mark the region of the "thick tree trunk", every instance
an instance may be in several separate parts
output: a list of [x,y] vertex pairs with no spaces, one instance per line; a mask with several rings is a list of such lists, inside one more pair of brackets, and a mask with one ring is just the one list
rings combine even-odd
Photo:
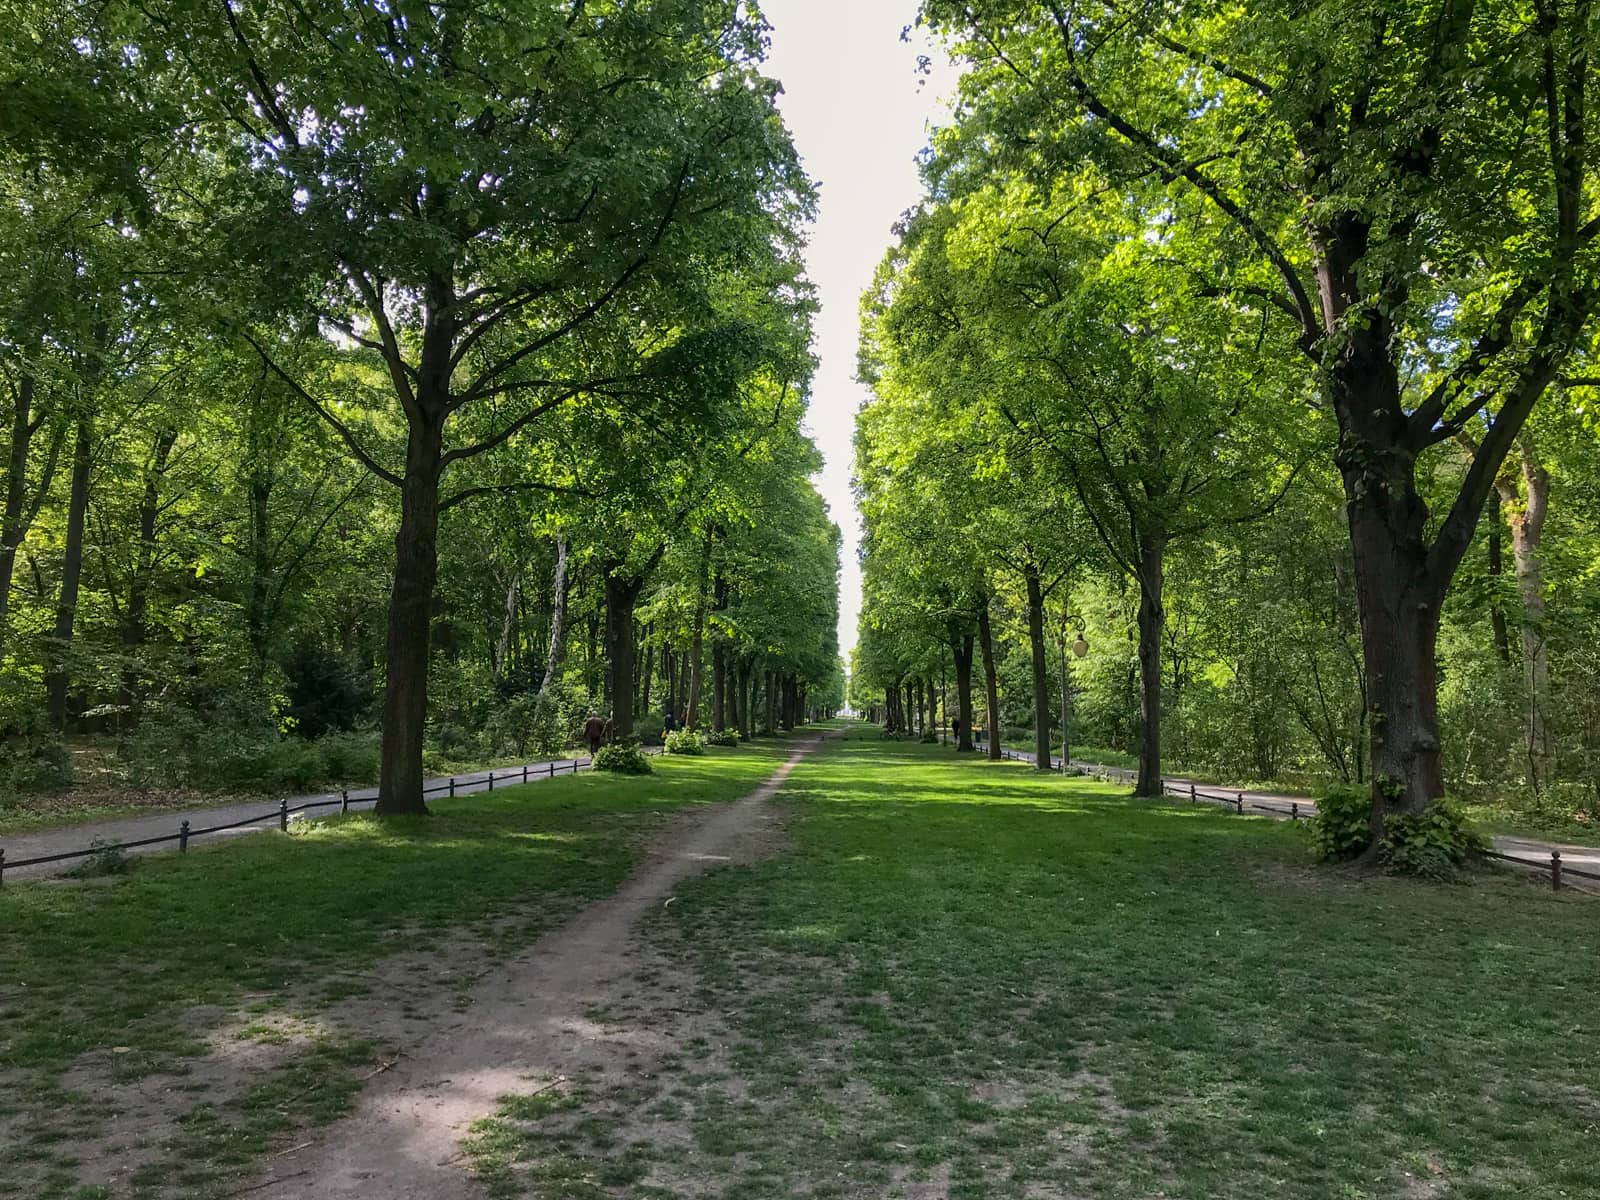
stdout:
[[1144,533],[1139,540],[1140,557],[1136,565],[1140,592],[1138,612],[1138,653],[1140,673],[1140,730],[1136,795],[1150,797],[1162,796],[1161,754],[1162,647],[1165,623],[1164,602],[1164,539]]
[[92,415],[86,414],[78,419],[75,437],[62,572],[55,622],[48,653],[46,681],[48,721],[54,730],[64,732],[67,724],[70,681],[68,660],[72,648],[83,559],[83,550],[94,435]]
[[969,632],[954,640],[952,644],[956,677],[958,718],[961,726],[957,737],[956,752],[970,752],[974,750],[973,729],[972,665],[974,646],[974,637]]
[[1426,512],[1412,480],[1410,462],[1394,470],[1403,478],[1375,477],[1347,459],[1340,464],[1345,471],[1346,509],[1352,547],[1370,723],[1373,851],[1391,814],[1419,811],[1443,793],[1437,702],[1436,644],[1439,616],[1439,592],[1430,579],[1423,528]]
[[558,537],[553,582],[551,623],[545,670],[540,690],[547,694],[558,678],[565,656],[568,601],[570,590],[568,575],[569,544],[565,537]]
[[988,722],[988,743],[986,749],[988,758],[997,761],[1001,759],[1001,716],[999,706],[997,678],[989,607],[987,598],[979,611],[979,638],[985,678],[985,694]]
[[1035,727],[1036,769],[1043,771],[1052,770],[1049,701],[1050,686],[1045,643],[1042,582],[1038,570],[1030,565],[1024,572],[1027,600],[1027,616],[1031,653]]
[[635,658],[634,629],[634,612],[638,597],[643,587],[644,577],[634,578],[608,573],[605,577],[607,679],[610,694],[613,698],[611,713],[613,737],[618,740],[633,736],[635,727],[633,709]]
[[413,413],[408,438],[406,469],[401,488],[401,521],[396,537],[396,559],[386,633],[386,667],[379,795],[374,811],[380,815],[420,814],[428,811],[423,793],[423,748],[426,720],[433,595],[437,574],[437,543],[443,417],[430,407]]
[[1520,497],[1512,470],[1501,474],[1496,486],[1501,504],[1509,520],[1514,566],[1522,612],[1519,627],[1527,708],[1525,722],[1524,747],[1530,786],[1537,792],[1549,782],[1552,753],[1548,732],[1551,689],[1545,630],[1546,605],[1540,552],[1550,493],[1550,475],[1538,460],[1530,438],[1525,434],[1519,443],[1520,472],[1524,491]]

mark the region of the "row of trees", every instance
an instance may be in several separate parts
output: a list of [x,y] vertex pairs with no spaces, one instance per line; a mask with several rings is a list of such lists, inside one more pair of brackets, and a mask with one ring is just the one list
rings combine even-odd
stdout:
[[[858,422],[858,481],[868,528],[861,676],[891,689],[946,646],[956,665],[978,640],[997,723],[995,613],[1027,643],[1039,754],[1048,754],[1051,705],[1074,700],[1064,656],[1057,688],[1047,644],[1088,643],[1086,708],[1138,750],[1140,793],[1158,791],[1163,746],[1201,762],[1208,744],[1247,748],[1240,758],[1277,769],[1293,744],[1328,770],[1372,783],[1372,832],[1444,795],[1447,775],[1513,771],[1532,789],[1573,770],[1593,779],[1594,726],[1566,723],[1584,753],[1562,756],[1555,744],[1555,655],[1592,643],[1594,611],[1578,583],[1596,560],[1594,515],[1576,494],[1560,518],[1564,576],[1549,571],[1553,480],[1583,488],[1594,476],[1594,309],[1600,301],[1600,222],[1594,192],[1591,43],[1600,25],[1589,3],[1247,6],[1226,11],[1128,1],[1074,4],[925,2],[923,17],[967,63],[959,111],[928,160],[928,199],[908,217],[864,307],[862,373],[876,395]],[[1447,761],[1439,708],[1442,654],[1447,702],[1463,691],[1497,691],[1503,722],[1522,729],[1522,750],[1489,767],[1458,739]],[[1577,653],[1560,690],[1579,693],[1595,676]],[[1137,686],[1113,667],[1130,635]],[[1522,659],[1520,682],[1491,664]]]
[[799,268],[800,228],[815,200],[759,68],[767,30],[754,8],[733,0],[441,4],[319,0],[280,6],[185,1],[70,7],[25,2],[8,8],[0,80],[0,372],[10,412],[0,572],[4,723],[12,737],[85,728],[321,731],[376,719],[382,734],[380,812],[421,811],[424,745],[462,722],[481,728],[516,700],[548,722],[603,703],[626,736],[659,677],[680,717],[751,728],[755,697],[773,722],[799,719],[806,696],[839,687],[834,627],[838,536],[807,476],[818,464],[801,426],[810,374],[811,294]]

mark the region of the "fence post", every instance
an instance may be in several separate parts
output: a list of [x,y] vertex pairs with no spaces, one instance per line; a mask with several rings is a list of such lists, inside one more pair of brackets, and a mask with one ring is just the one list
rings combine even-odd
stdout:
[[522,782],[524,783],[528,782],[528,773],[529,769],[527,764],[522,765]]
[[1242,793],[1236,793],[1236,812],[1242,815],[1243,809],[1243,800]]
[[181,822],[179,834],[179,847],[180,853],[186,853],[190,834],[190,821],[186,819]]
[[280,800],[279,814],[280,826],[281,831],[286,832],[288,827],[288,809],[287,798]]
[[3,887],[5,860],[5,852],[3,848],[0,848],[0,887]]
[[450,776],[448,782],[448,793],[449,797],[454,798],[456,794],[456,780],[454,776]]
[[1189,798],[1192,804],[1197,801],[1196,784],[1191,781],[1189,785]]
[[1300,817],[1299,807],[1297,802],[1291,802],[1291,821],[1298,821]]
[[494,789],[495,777],[492,768],[488,774],[487,790],[491,793]]
[[548,765],[549,769],[549,777],[553,779],[556,773],[556,764],[553,759]]
[[349,811],[349,794],[348,789],[341,790],[341,813],[346,815]]
[[1553,890],[1561,890],[1563,883],[1561,857],[1559,850],[1551,850],[1551,874]]

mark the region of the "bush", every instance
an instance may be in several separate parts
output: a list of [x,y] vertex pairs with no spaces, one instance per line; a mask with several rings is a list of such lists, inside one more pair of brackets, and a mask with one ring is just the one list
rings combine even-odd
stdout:
[[636,742],[630,741],[609,744],[602,747],[593,759],[594,769],[623,774],[639,775],[650,774],[653,770],[651,762]]
[[661,713],[649,712],[638,718],[635,728],[641,743],[647,745],[653,745],[664,744],[665,734],[664,717]]
[[67,787],[71,781],[70,760],[65,746],[59,737],[47,734],[31,734],[12,737],[0,742],[0,796],[31,791],[54,791]]
[[378,779],[381,763],[381,741],[377,733],[340,733],[326,736],[315,744],[322,757],[321,779],[334,783],[373,782]]
[[1346,861],[1354,858],[1367,848],[1371,840],[1370,829],[1372,801],[1370,788],[1362,785],[1336,784],[1325,788],[1317,800],[1317,812],[1311,822],[1312,844],[1319,857],[1326,861]]
[[1488,848],[1487,840],[1473,828],[1459,803],[1445,796],[1418,813],[1397,815],[1389,818],[1381,846],[1383,857],[1389,867],[1397,872],[1439,880],[1452,879],[1461,865],[1471,856],[1481,853]]
[[923,744],[939,744],[939,738],[936,733],[929,731],[922,734],[919,740]]
[[118,844],[102,839],[95,839],[90,844],[93,853],[67,873],[75,878],[88,878],[126,874],[132,868],[132,862]]
[[706,740],[698,733],[690,730],[679,730],[665,735],[665,753],[676,755],[701,756],[705,753]]
[[725,730],[721,731],[713,731],[702,736],[706,746],[726,747],[733,747],[739,744],[738,734],[732,730]]

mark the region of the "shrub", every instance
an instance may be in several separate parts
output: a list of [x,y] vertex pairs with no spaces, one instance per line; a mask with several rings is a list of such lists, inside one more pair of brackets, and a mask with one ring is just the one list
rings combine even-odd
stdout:
[[1418,813],[1396,815],[1388,820],[1381,847],[1385,863],[1394,871],[1439,880],[1452,879],[1459,868],[1470,856],[1481,853],[1488,848],[1487,840],[1473,828],[1459,803],[1445,796]]
[[642,744],[651,745],[664,744],[665,735],[664,722],[664,717],[661,713],[649,712],[638,718],[635,728],[638,736]]
[[71,781],[70,761],[65,745],[58,737],[42,733],[12,737],[0,742],[0,796],[29,791],[52,791],[67,787]]
[[329,782],[343,783],[376,781],[379,775],[381,762],[380,737],[375,733],[340,733],[329,735],[319,740],[316,745],[322,757],[321,778]]
[[603,745],[593,759],[594,769],[622,774],[641,775],[652,773],[653,766],[636,741],[629,741]]
[[704,755],[706,742],[699,733],[689,730],[678,730],[666,735],[665,746],[667,754],[696,756]]
[[720,747],[733,747],[739,744],[738,734],[732,730],[724,730],[722,731],[713,731],[703,735],[704,745]]
[[564,753],[571,729],[576,723],[576,715],[569,697],[559,686],[553,684],[549,690],[538,693],[534,700],[531,728],[530,746],[534,754],[547,758],[554,758]]
[[929,731],[923,733],[919,739],[922,744],[939,744],[939,738],[936,733]]
[[1371,791],[1364,785],[1337,784],[1326,787],[1317,800],[1317,812],[1311,823],[1312,844],[1319,857],[1326,861],[1346,861],[1359,855],[1370,844]]
[[90,843],[93,853],[67,873],[78,878],[86,878],[127,874],[133,863],[118,844],[101,839],[95,839]]

